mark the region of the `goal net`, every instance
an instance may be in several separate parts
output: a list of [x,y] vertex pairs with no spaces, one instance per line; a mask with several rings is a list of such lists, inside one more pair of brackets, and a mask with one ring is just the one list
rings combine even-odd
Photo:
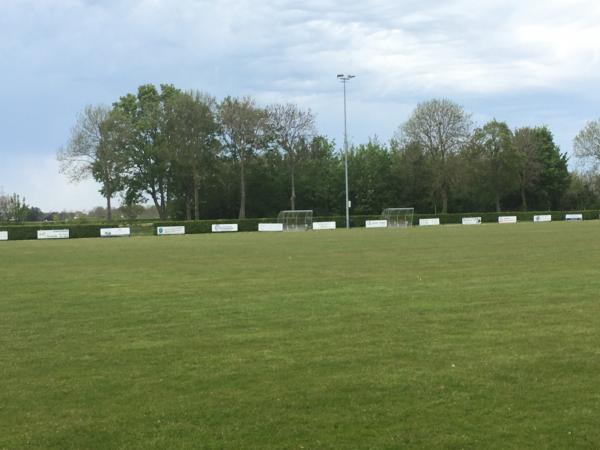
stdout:
[[413,223],[414,208],[385,208],[382,213],[382,219],[387,220],[387,227],[411,227]]
[[313,210],[286,210],[280,212],[277,219],[279,223],[283,223],[283,231],[304,231],[312,229],[313,215]]

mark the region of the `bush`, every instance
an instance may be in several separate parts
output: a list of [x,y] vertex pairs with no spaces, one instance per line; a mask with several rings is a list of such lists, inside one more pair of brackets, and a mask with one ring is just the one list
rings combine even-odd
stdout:
[[158,221],[153,224],[153,234],[156,234],[156,227],[175,226],[185,226],[186,234],[212,233],[212,224],[229,224],[234,223],[238,224],[238,230],[241,232],[258,231],[258,223],[272,222],[276,219],[266,219],[244,219],[240,220],[230,219],[187,221]]
[[[70,239],[100,237],[100,228],[127,227],[131,228],[132,235],[156,235],[156,228],[160,226],[185,226],[187,234],[211,233],[211,224],[218,224],[237,223],[239,232],[257,231],[259,223],[272,223],[278,221],[274,218],[254,218],[240,220],[230,219],[187,221],[154,221],[140,220],[128,222],[94,223],[44,223],[0,226],[1,231],[7,230],[9,240],[28,240],[37,239],[37,231],[43,229],[70,229]],[[547,211],[545,212],[503,212],[432,214],[415,214],[413,218],[413,224],[418,225],[420,218],[439,218],[441,224],[460,224],[463,217],[481,217],[483,223],[497,223],[498,216],[517,216],[518,222],[532,222],[535,215],[551,214],[553,221],[563,221],[566,214],[575,212]],[[350,227],[364,227],[367,220],[375,220],[380,219],[380,215],[355,215],[350,217]],[[344,228],[346,223],[346,216],[317,216],[312,219],[316,222],[327,221],[336,221],[336,228]],[[599,218],[600,210],[579,211],[585,220],[595,220]]]

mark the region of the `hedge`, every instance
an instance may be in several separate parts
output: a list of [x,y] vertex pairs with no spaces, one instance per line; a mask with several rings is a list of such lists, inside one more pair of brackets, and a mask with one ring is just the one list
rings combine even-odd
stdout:
[[[241,220],[231,219],[207,220],[192,221],[156,220],[152,222],[142,221],[117,221],[109,223],[78,224],[68,223],[49,223],[14,225],[0,225],[0,231],[8,231],[8,240],[18,240],[37,239],[37,231],[44,229],[69,229],[71,238],[85,238],[100,237],[100,228],[129,226],[133,235],[156,235],[156,228],[162,226],[185,226],[187,234],[211,233],[211,224],[237,223],[239,232],[257,231],[259,223],[277,222],[275,218],[255,218]],[[532,222],[535,215],[551,215],[553,221],[563,221],[566,214],[575,213],[582,213],[584,220],[591,220],[598,219],[600,215],[600,210],[589,210],[576,212],[553,211],[535,212],[503,212],[432,214],[415,214],[413,218],[413,224],[418,225],[420,218],[439,218],[441,224],[460,224],[463,217],[481,217],[483,223],[496,223],[499,216],[517,216],[519,222]],[[365,227],[365,220],[374,220],[379,219],[380,215],[354,215],[350,217],[350,227]],[[346,224],[346,217],[342,215],[334,216],[315,216],[312,221],[335,221],[338,228],[344,228]]]

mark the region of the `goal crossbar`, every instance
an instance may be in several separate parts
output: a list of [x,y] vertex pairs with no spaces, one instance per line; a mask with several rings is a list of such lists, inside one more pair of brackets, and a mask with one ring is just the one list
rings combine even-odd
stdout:
[[382,213],[381,216],[382,219],[387,221],[387,226],[394,228],[407,227],[411,227],[413,223],[414,208],[410,207],[404,207],[402,208],[385,208]]
[[304,231],[312,229],[313,215],[313,210],[284,210],[279,213],[277,219],[278,222],[283,224],[283,231]]

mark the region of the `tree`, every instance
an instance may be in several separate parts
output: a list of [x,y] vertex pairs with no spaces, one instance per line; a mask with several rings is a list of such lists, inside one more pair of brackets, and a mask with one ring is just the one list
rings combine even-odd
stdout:
[[596,209],[600,208],[600,176],[591,172],[584,173],[574,172],[570,174],[570,182],[569,187],[562,198],[561,205],[561,210],[577,210]]
[[61,173],[65,174],[71,182],[78,182],[91,177],[101,184],[100,191],[107,201],[107,219],[111,221],[111,198],[122,189],[123,185],[122,175],[123,171],[123,151],[125,136],[128,128],[122,126],[117,113],[104,106],[88,106],[78,116],[74,125],[67,145],[58,151],[57,158],[59,162]]
[[592,163],[594,168],[597,169],[600,164],[600,119],[587,123],[585,127],[578,133],[574,140],[573,146],[576,157],[584,161],[588,161]]
[[515,130],[513,139],[515,150],[518,156],[518,172],[519,188],[521,199],[521,206],[522,210],[527,211],[528,207],[527,198],[527,192],[532,190],[540,176],[541,170],[541,164],[536,146],[535,129],[528,127],[523,127]]
[[107,117],[101,125],[102,138],[96,152],[96,158],[91,165],[91,171],[94,179],[101,184],[100,192],[106,198],[107,204],[107,219],[112,221],[112,207],[111,200],[116,193],[122,191],[124,184],[124,179],[123,175],[126,161],[126,156],[125,151],[129,137],[130,129],[128,122],[121,112],[115,110],[111,110]]
[[124,180],[125,186],[131,197],[137,197],[139,193],[144,193],[150,196],[161,219],[166,219],[168,214],[169,188],[171,174],[172,156],[168,143],[166,128],[166,105],[179,91],[171,85],[160,85],[160,93],[153,84],[139,86],[137,95],[128,94],[115,103],[114,108],[124,120],[130,131],[126,149],[126,168]]
[[568,158],[566,154],[561,152],[559,147],[554,141],[553,134],[546,126],[536,128],[536,133],[538,144],[538,150],[542,167],[539,185],[537,187],[537,197],[538,205],[546,209],[558,209],[561,203],[562,197],[569,187],[570,181],[570,176],[568,170]]
[[557,208],[560,204],[562,195],[567,191],[570,181],[567,164],[567,158],[554,142],[552,134],[546,127],[526,127],[515,130],[513,142],[518,156],[518,173],[522,210],[528,210],[528,198],[532,200],[536,209],[548,209]]
[[470,137],[472,125],[470,117],[462,107],[446,99],[439,100],[435,99],[418,105],[409,119],[399,129],[400,139],[405,146],[411,143],[419,144],[426,152],[431,162],[432,172],[432,188],[435,194],[440,196],[442,201],[442,213],[448,213],[448,197],[452,179],[452,158],[460,150]]
[[25,198],[21,198],[18,194],[15,193],[9,196],[0,196],[0,221],[7,221],[22,222],[26,220],[29,214],[30,210],[26,203]]
[[517,174],[517,156],[513,144],[513,134],[506,123],[493,120],[474,131],[472,150],[474,154],[475,163],[478,167],[478,178],[481,188],[490,192],[497,212],[501,212],[501,200],[504,195],[508,194],[514,190],[518,181]]
[[341,208],[344,203],[345,193],[343,188],[344,172],[342,161],[336,151],[335,142],[324,136],[315,136],[303,150],[305,154],[302,160],[302,170],[298,175],[298,185],[297,192],[298,198],[305,204],[310,205],[316,215],[342,214]]
[[29,222],[37,222],[42,221],[44,217],[44,214],[39,207],[29,207],[28,210],[25,220]]
[[395,206],[402,207],[414,207],[416,211],[424,211],[428,210],[430,205],[435,202],[435,197],[432,188],[433,184],[431,180],[431,168],[426,154],[420,144],[412,142],[403,146],[397,139],[392,139],[390,143],[391,163],[391,168],[390,189],[394,194],[396,201]]
[[268,120],[269,132],[272,133],[274,139],[283,152],[288,163],[290,175],[290,186],[291,190],[290,199],[291,210],[295,210],[296,204],[296,195],[295,178],[298,159],[301,154],[300,149],[315,136],[315,118],[310,110],[303,111],[294,104],[275,104],[268,107]]
[[393,202],[393,194],[390,188],[391,172],[391,157],[388,149],[374,138],[369,140],[368,144],[362,144],[352,149],[349,155],[349,169],[354,174],[351,189],[351,195],[354,211],[358,214],[370,214],[379,213]]
[[261,149],[265,142],[267,114],[265,110],[257,107],[254,100],[248,97],[239,99],[230,97],[226,97],[218,107],[219,120],[222,132],[221,136],[224,145],[232,158],[239,165],[240,187],[240,205],[238,217],[243,220],[246,216],[246,176],[245,172],[247,161]]
[[218,138],[219,127],[214,114],[215,104],[214,100],[210,97],[197,92],[177,93],[166,104],[166,129],[168,137],[168,144],[171,149],[174,167],[173,166],[172,181],[182,189],[185,200],[186,218],[191,220],[191,206],[193,203],[194,219],[199,220],[199,195],[201,178],[207,176],[206,171],[213,166],[220,150]]

